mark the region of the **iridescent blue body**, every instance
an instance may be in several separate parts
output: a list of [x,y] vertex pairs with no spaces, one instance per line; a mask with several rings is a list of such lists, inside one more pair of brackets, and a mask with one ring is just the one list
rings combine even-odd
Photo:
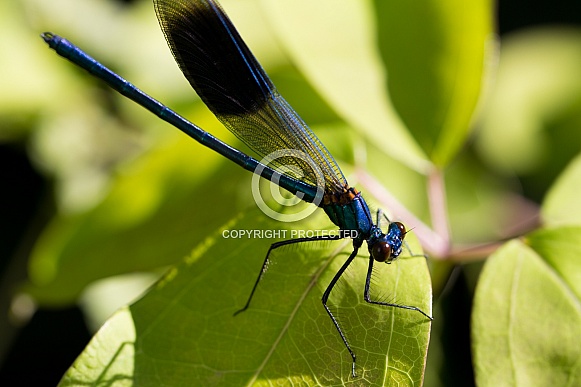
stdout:
[[[329,284],[322,297],[323,304],[352,358],[352,375],[355,376],[355,355],[327,303],[330,294],[338,280],[355,257],[363,242],[367,241],[369,253],[369,266],[364,294],[365,301],[375,304],[416,310],[429,317],[417,307],[374,301],[368,297],[373,261],[390,263],[401,254],[403,241],[406,233],[405,227],[399,222],[390,223],[386,234],[378,226],[381,217],[379,211],[375,222],[365,201],[358,191],[350,187],[336,162],[323,144],[279,93],[218,3],[212,0],[154,0],[154,6],[163,32],[174,57],[184,75],[207,106],[226,127],[260,156],[264,157],[274,152],[291,150],[291,154],[282,161],[273,161],[273,168],[262,164],[254,158],[226,144],[174,112],[92,58],[67,40],[47,32],[41,36],[56,52],[106,82],[113,88],[179,129],[203,145],[212,149],[246,169],[268,179],[277,177],[279,185],[308,202],[313,202],[324,209],[330,220],[342,230],[355,232],[353,239],[353,251]],[[247,309],[263,273],[268,265],[269,255],[272,250],[288,244],[327,239],[334,240],[342,237],[326,237],[304,238],[274,243],[270,248],[246,305],[235,314]],[[301,178],[279,170],[281,166],[291,163],[304,173]],[[299,153],[307,158],[294,155]]]
[[372,235],[374,223],[369,209],[365,201],[359,192],[350,195],[344,203],[336,202],[324,203],[323,208],[330,220],[342,230],[356,232],[355,241],[360,247],[362,241],[367,239]]
[[[360,192],[353,188],[347,188],[344,193],[331,195],[325,195],[322,206],[329,219],[343,231],[354,231],[350,235],[354,239],[353,244],[357,249],[362,245],[363,241],[367,241],[369,251],[372,257],[377,261],[390,263],[401,254],[403,241],[406,233],[405,228],[400,222],[391,222],[385,235],[380,227],[375,224],[368,206]],[[388,251],[384,251],[387,247]]]

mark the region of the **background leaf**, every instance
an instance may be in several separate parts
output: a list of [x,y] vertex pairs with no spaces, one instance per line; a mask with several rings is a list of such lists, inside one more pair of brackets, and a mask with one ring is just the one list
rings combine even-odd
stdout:
[[581,202],[579,199],[579,192],[581,192],[581,155],[578,155],[567,167],[561,174],[555,182],[548,193],[543,203],[542,210],[543,221],[549,226],[570,225],[577,225],[581,224]]
[[[569,280],[572,275],[578,280],[579,272],[581,229],[577,228],[575,240],[555,239],[555,235],[571,235],[558,230],[548,233],[538,233],[531,237],[531,248],[519,241],[511,241],[491,256],[486,262],[476,290],[472,320],[473,357],[477,384],[483,386],[512,385],[575,385],[581,383],[581,371],[578,366],[581,356],[581,348],[578,344],[581,333],[581,310],[578,291],[573,291]],[[574,274],[567,274],[554,269],[571,268],[571,261],[576,261]],[[547,259],[547,251],[552,253]]]
[[490,0],[482,0],[466,2],[461,0],[443,2],[430,0],[408,2],[375,0],[379,45],[388,73],[386,85],[396,110],[413,136],[432,161],[439,166],[445,166],[456,154],[468,136],[476,106],[482,91],[484,78],[489,75],[486,66],[494,53],[493,34],[493,8]]
[[347,2],[338,7],[335,1],[327,0],[314,2],[306,0],[289,0],[285,1],[262,1],[268,13],[270,24],[281,40],[294,62],[338,115],[392,157],[413,169],[424,171],[428,165],[424,154],[411,137],[394,111],[384,87],[385,81],[385,71],[382,67],[375,43],[376,39],[372,10],[368,2]]
[[[49,305],[64,305],[74,302],[86,285],[97,279],[128,272],[153,270],[174,263],[190,251],[192,245],[203,239],[211,232],[231,218],[235,207],[221,205],[226,202],[232,203],[239,185],[248,182],[250,174],[243,172],[206,148],[198,147],[197,151],[191,151],[196,145],[189,138],[181,136],[148,153],[135,162],[125,166],[113,181],[109,193],[99,205],[92,209],[78,214],[63,214],[53,220],[40,237],[31,257],[31,282],[26,290],[39,302]],[[131,252],[120,259],[120,251]],[[213,195],[208,195],[208,187],[212,187]]]
[[566,284],[575,295],[577,299],[581,299],[581,227],[570,227],[572,226],[549,229],[541,229],[527,236],[526,241],[529,246],[535,250]]
[[[306,385],[379,384],[419,385],[422,381],[430,327],[430,321],[417,312],[366,305],[361,298],[367,263],[366,253],[361,254],[332,293],[330,301],[358,357],[357,369],[359,379],[350,378],[351,359],[321,304],[320,298],[327,284],[351,251],[350,243],[317,243],[284,248],[277,252],[248,310],[233,318],[233,313],[244,304],[271,240],[265,239],[224,239],[221,232],[207,239],[181,264],[169,270],[165,277],[140,300],[115,316],[100,330],[63,379],[61,385],[103,383],[126,378],[141,386],[174,385],[264,385],[298,383]],[[376,295],[405,304],[415,305],[431,313],[431,293],[426,261],[422,258],[404,258],[391,265],[381,265],[375,277],[374,290]],[[264,220],[263,216],[254,211],[223,228],[229,230],[290,230],[285,224]],[[127,360],[128,353],[134,353],[133,363]],[[417,242],[412,240],[412,249],[417,249]]]

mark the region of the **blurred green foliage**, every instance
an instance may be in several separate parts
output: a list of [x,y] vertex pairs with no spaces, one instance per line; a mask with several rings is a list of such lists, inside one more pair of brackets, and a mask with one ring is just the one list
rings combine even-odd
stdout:
[[[208,112],[179,72],[161,34],[150,1],[138,1],[124,7],[113,1],[81,0],[0,2],[0,141],[25,145],[36,168],[53,184],[55,214],[34,242],[29,261],[29,276],[18,290],[29,294],[40,306],[62,306],[82,302],[95,327],[102,323],[103,312],[128,303],[135,295],[135,280],[111,300],[106,279],[117,278],[121,284],[132,273],[144,273],[143,290],[162,272],[169,273],[137,302],[119,312],[102,329],[62,382],[64,386],[112,375],[146,386],[156,357],[172,361],[172,367],[157,369],[157,378],[175,374],[174,386],[197,373],[178,366],[192,357],[220,369],[242,369],[242,381],[259,365],[252,362],[269,346],[276,347],[257,383],[272,381],[323,384],[348,382],[349,359],[318,301],[333,271],[345,256],[335,245],[284,251],[264,286],[263,305],[233,320],[228,317],[243,302],[270,241],[238,243],[219,237],[224,226],[276,227],[258,215],[250,192],[250,174],[203,148],[46,49],[38,35],[47,29],[66,37],[137,86],[233,146],[242,146]],[[579,310],[581,203],[578,199],[581,108],[581,30],[548,27],[506,37],[499,48],[493,32],[493,4],[489,1],[443,3],[429,0],[408,4],[380,1],[370,2],[223,0],[223,6],[280,91],[313,128],[338,161],[353,186],[368,191],[357,169],[365,169],[422,222],[431,224],[427,176],[435,167],[445,172],[448,219],[454,246],[498,241],[508,237],[524,237],[507,243],[488,260],[479,276],[472,317],[473,364],[479,386],[539,382],[539,371],[547,381],[580,381],[574,366],[579,356],[574,345]],[[417,316],[360,305],[365,259],[361,258],[340,285],[341,309],[367,378],[399,381],[384,359],[397,360],[396,370],[413,374],[406,384],[422,383],[429,324],[419,324]],[[392,286],[378,296],[430,308],[429,280],[421,260],[401,260],[382,279]],[[440,386],[443,340],[436,328],[431,339],[425,385]],[[444,289],[452,265],[443,257],[432,266],[434,289]],[[330,228],[329,221],[319,214],[300,228]],[[262,342],[247,340],[254,328],[267,331]],[[540,213],[542,224],[530,235],[530,219]],[[306,299],[296,311],[292,309],[304,289]],[[390,338],[375,344],[375,336],[392,332]],[[315,285],[308,283],[315,272],[322,275]],[[414,334],[423,339],[410,345],[408,341]],[[407,360],[404,347],[416,352]],[[383,205],[368,194],[369,203]]]

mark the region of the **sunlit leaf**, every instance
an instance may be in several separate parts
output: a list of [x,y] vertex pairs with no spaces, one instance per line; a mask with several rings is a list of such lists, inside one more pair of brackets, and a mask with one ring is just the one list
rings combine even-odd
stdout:
[[[579,248],[581,229],[577,228],[575,242],[554,238],[558,231],[535,235],[530,247],[517,240],[508,243],[489,258],[486,263],[477,287],[472,318],[472,332],[474,364],[477,384],[481,386],[514,385],[575,385],[581,383],[581,371],[578,365],[581,358],[581,348],[578,344],[581,333],[581,311],[579,293],[572,291],[570,280],[572,275],[578,280],[581,269],[581,252]],[[574,273],[564,273],[558,269],[574,270]]]
[[268,11],[271,24],[296,64],[338,115],[364,134],[386,153],[413,169],[424,171],[428,164],[422,152],[406,130],[392,108],[385,87],[385,71],[382,67],[375,44],[376,40],[372,9],[364,2],[344,2],[340,4],[331,0],[319,1],[263,1],[264,7]]
[[566,284],[572,291],[576,295],[577,299],[581,299],[581,227],[561,227],[549,229],[541,229],[527,236],[526,240],[528,245],[535,250]]
[[446,165],[456,154],[467,138],[476,106],[481,93],[486,72],[486,64],[493,53],[493,4],[490,0],[466,1],[379,1],[374,1],[377,12],[376,18],[380,48],[388,73],[387,84],[392,101],[402,119],[417,141],[433,162],[441,166]]
[[581,200],[579,200],[579,194],[581,191],[581,156],[577,156],[561,174],[548,193],[542,207],[542,214],[543,220],[548,226],[567,225],[577,225],[581,224]]
[[[290,384],[313,385],[341,385],[351,382],[351,359],[321,303],[322,293],[351,250],[351,243],[337,242],[314,243],[284,248],[276,252],[248,310],[234,317],[233,313],[244,305],[272,238],[226,238],[224,232],[218,232],[197,247],[189,258],[174,268],[140,300],[114,317],[102,328],[63,379],[62,385],[107,383],[128,379],[141,386],[220,385],[224,386]],[[357,356],[357,383],[412,385],[420,385],[423,377],[431,321],[414,311],[367,305],[361,298],[368,262],[363,248],[361,253],[334,289],[329,302]],[[429,275],[425,258],[398,259],[392,266],[382,264],[374,277],[372,294],[380,299],[418,306],[431,314],[431,295]],[[222,230],[277,230],[289,238],[292,231],[288,224],[265,220],[262,214],[252,213],[227,226]],[[417,254],[418,242],[412,241],[411,248]]]

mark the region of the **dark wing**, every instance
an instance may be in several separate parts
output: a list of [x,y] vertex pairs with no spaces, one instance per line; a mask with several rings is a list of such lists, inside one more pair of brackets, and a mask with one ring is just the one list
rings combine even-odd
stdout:
[[303,175],[299,180],[317,186],[316,174],[310,163],[314,163],[324,175],[326,192],[342,192],[348,184],[336,162],[322,143],[292,108],[280,95],[219,4],[208,0],[154,0],[155,9],[162,29],[173,54],[182,72],[206,105],[228,129],[259,155],[263,157],[275,151],[292,150],[287,155],[273,162],[281,172],[286,173],[280,166],[288,165],[298,168]]

